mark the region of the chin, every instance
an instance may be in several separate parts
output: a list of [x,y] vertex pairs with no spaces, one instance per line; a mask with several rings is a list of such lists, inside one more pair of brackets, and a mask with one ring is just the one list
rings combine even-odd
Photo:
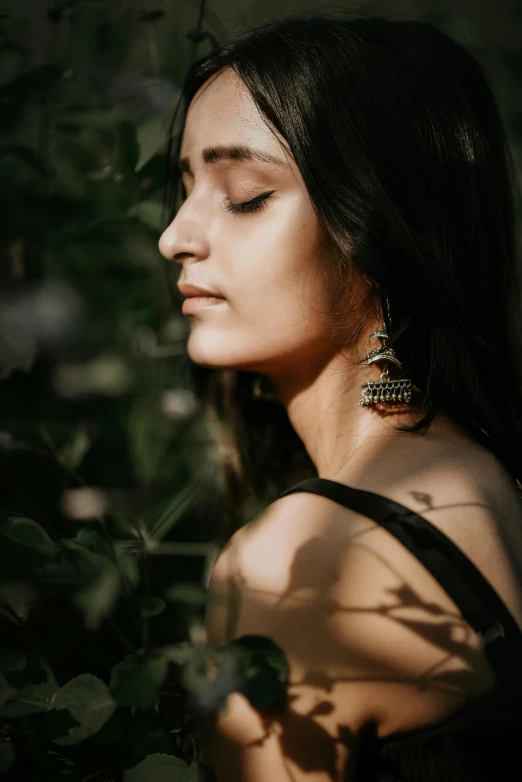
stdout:
[[223,369],[229,369],[248,372],[259,372],[274,362],[274,345],[267,350],[267,344],[263,345],[258,333],[247,333],[239,327],[235,329],[225,328],[219,328],[209,324],[200,322],[193,325],[187,343],[187,351],[191,361],[204,368]]
[[192,361],[200,366],[207,368],[221,369],[228,368],[242,368],[236,366],[236,362],[230,350],[230,337],[226,335],[220,337],[217,335],[211,335],[207,332],[205,335],[201,334],[191,334],[187,344],[187,351],[189,356]]
[[198,346],[191,346],[189,341],[187,352],[192,362],[204,368],[213,369],[228,369],[247,372],[257,372],[261,362],[252,363],[252,351],[248,356],[233,355],[230,351],[230,344],[227,350],[212,350],[207,344],[203,350]]

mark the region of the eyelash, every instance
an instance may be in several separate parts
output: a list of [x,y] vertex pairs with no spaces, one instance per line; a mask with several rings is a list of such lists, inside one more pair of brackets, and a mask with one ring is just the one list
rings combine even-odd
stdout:
[[274,191],[269,192],[258,196],[250,201],[239,204],[230,203],[226,208],[226,210],[234,214],[238,214],[252,213],[260,210],[267,205],[267,200]]
[[[226,211],[232,212],[234,214],[242,214],[251,213],[259,211],[267,205],[266,203],[268,199],[274,191],[270,191],[260,195],[250,201],[239,204],[230,203],[226,208]],[[181,204],[186,200],[186,195],[184,187],[182,185],[182,191]]]

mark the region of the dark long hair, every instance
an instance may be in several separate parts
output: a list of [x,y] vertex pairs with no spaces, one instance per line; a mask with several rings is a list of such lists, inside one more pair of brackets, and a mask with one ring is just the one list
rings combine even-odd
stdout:
[[[521,306],[515,197],[518,192],[513,161],[492,89],[482,68],[467,50],[430,23],[372,18],[350,19],[300,14],[259,26],[194,63],[187,74],[181,100],[185,118],[191,99],[204,83],[223,68],[232,68],[245,84],[264,118],[286,139],[319,218],[332,240],[333,268],[346,277],[353,268],[368,281],[372,301],[379,303],[390,339],[409,376],[422,393],[418,403],[430,410],[416,425],[396,428],[424,434],[439,413],[445,413],[500,459],[514,478],[522,472]],[[213,370],[192,365],[190,371],[206,410],[227,425],[228,438],[221,448],[233,522],[248,495],[278,494],[295,481],[318,474],[280,404],[251,399],[252,374],[228,369]],[[176,109],[169,134],[166,199],[170,223],[178,205],[180,178],[173,161],[179,156],[181,133],[173,137]]]

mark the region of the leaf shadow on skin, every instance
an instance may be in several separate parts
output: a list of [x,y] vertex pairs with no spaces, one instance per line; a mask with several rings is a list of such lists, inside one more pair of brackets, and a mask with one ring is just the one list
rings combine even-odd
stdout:
[[[316,708],[324,707],[323,714],[333,709],[332,705],[325,701],[315,707],[307,714],[303,715],[297,714],[291,710],[291,703],[287,712],[283,730],[278,735],[279,744],[284,756],[292,759],[299,758],[299,767],[305,771],[321,771],[329,773],[333,779],[336,772],[336,754],[335,743],[329,733],[312,718],[318,714]],[[248,746],[261,746],[273,732],[273,725],[279,723],[279,717],[276,713],[270,718],[266,712],[262,714],[265,721],[266,734],[251,742]],[[342,743],[346,742],[347,736],[343,733],[338,740]]]
[[[455,698],[455,712],[463,707],[476,686],[476,670],[484,669],[484,650],[469,643],[474,633],[458,612],[449,610],[447,606],[425,599],[392,562],[364,542],[373,529],[352,534],[344,547],[338,540],[335,547],[325,536],[311,537],[296,548],[289,568],[285,589],[281,592],[259,588],[259,579],[252,585],[241,558],[228,557],[227,599],[229,607],[227,637],[235,641],[260,631],[256,628],[263,625],[276,628],[273,637],[290,661],[299,660],[299,674],[292,670],[287,686],[285,708],[259,710],[265,732],[243,746],[261,746],[275,735],[283,757],[304,772],[321,772],[331,781],[339,779],[338,748],[343,747],[356,753],[359,734],[341,718],[335,721],[334,691],[341,686],[357,683],[392,685],[406,684],[410,689],[438,691]],[[365,675],[344,676],[334,672],[342,668],[347,652],[338,634],[331,634],[331,620],[341,614],[364,617],[372,614],[387,618],[433,647],[432,660],[417,677],[408,677],[389,669],[379,669],[379,656],[374,656]],[[341,577],[347,545],[363,548],[396,578],[396,586],[385,588],[382,602],[373,606],[344,605],[331,597],[331,590]],[[430,510],[435,507],[432,499],[423,493],[423,501]],[[298,707],[302,691],[308,692],[307,699]],[[328,567],[314,567],[318,561],[327,563]],[[453,670],[443,670],[451,663]]]

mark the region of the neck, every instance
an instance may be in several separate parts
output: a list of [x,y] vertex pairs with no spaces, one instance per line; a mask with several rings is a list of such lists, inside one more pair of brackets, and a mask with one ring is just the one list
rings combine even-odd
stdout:
[[335,354],[322,367],[313,371],[308,367],[308,376],[302,372],[293,372],[284,377],[272,378],[273,384],[281,401],[285,405],[290,422],[304,445],[318,472],[318,476],[335,480],[341,477],[357,482],[362,474],[384,456],[393,459],[403,448],[404,443],[410,448],[419,443],[420,435],[395,431],[398,424],[413,424],[425,414],[426,410],[418,411],[406,406],[395,412],[395,407],[386,408],[385,412],[379,412],[375,407],[359,405],[362,385],[369,380],[379,380],[381,368],[375,365],[351,366],[343,355]]

